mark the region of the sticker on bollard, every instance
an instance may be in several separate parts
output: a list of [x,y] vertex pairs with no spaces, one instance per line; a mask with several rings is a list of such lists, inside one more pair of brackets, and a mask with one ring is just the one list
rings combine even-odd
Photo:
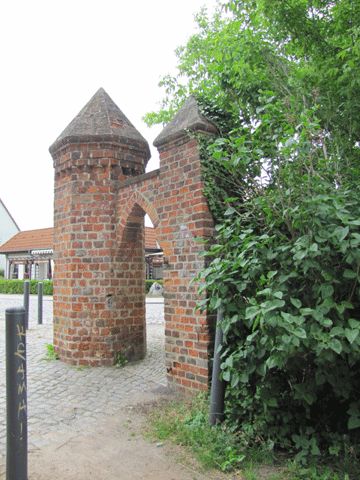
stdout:
[[22,306],[15,308],[10,308],[6,310],[6,389],[7,411],[7,441],[6,464],[6,480],[27,480],[27,390],[26,367],[26,337],[25,310]]

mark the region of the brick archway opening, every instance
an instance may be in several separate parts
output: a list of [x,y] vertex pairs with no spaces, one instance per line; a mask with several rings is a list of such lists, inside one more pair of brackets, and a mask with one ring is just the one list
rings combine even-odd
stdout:
[[[117,236],[115,277],[118,284],[117,305],[120,320],[119,325],[119,338],[115,345],[115,351],[120,357],[124,357],[130,361],[144,358],[147,350],[146,303],[146,292],[145,281],[146,277],[145,250],[145,214],[149,215],[150,219],[154,218],[151,211],[146,210],[136,202],[129,208],[127,218],[123,219]],[[163,315],[163,306],[161,314]]]

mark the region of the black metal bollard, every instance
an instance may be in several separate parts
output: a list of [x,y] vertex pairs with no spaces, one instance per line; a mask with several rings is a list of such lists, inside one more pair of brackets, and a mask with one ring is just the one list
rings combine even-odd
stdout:
[[39,281],[37,289],[38,297],[38,323],[40,326],[43,322],[43,283]]
[[7,443],[6,466],[6,480],[27,480],[27,445],[28,441],[27,434],[27,391],[26,368],[26,337],[25,310],[22,306],[15,308],[10,308],[6,310],[6,388],[7,410]]
[[25,311],[25,319],[26,331],[29,327],[29,301],[30,287],[30,283],[27,279],[25,282],[24,280],[24,294],[23,303]]
[[220,366],[221,362],[220,355],[218,351],[219,347],[222,343],[223,339],[223,334],[220,325],[219,325],[223,317],[223,313],[222,309],[218,309],[217,316],[216,333],[215,337],[214,356],[212,375],[212,380],[210,398],[210,410],[209,421],[210,425],[214,425],[223,421],[224,417],[224,407],[225,385],[224,381],[220,379]]

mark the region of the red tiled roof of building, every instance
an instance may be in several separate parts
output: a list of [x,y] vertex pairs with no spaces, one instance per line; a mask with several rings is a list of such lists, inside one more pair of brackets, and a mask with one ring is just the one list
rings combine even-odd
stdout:
[[25,231],[20,232],[16,234],[6,242],[0,246],[0,253],[21,252],[28,251],[36,249],[53,249],[53,228],[44,228],[46,229],[41,229]]
[[[16,234],[6,242],[0,246],[0,253],[23,252],[32,250],[47,249],[53,249],[53,228],[44,228],[46,229],[41,229],[25,231],[20,232]],[[155,229],[150,227],[145,227],[145,249],[158,249],[155,232]]]
[[156,231],[154,228],[150,227],[145,227],[145,248],[148,249],[159,249],[159,248],[156,237]]

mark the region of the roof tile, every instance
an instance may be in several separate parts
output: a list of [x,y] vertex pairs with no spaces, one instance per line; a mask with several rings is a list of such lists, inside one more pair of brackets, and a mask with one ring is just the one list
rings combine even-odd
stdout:
[[[53,249],[53,236],[54,228],[44,228],[46,229],[41,229],[25,231],[20,232],[16,234],[10,239],[2,245],[0,247],[0,253],[6,253],[23,252],[38,249]],[[156,239],[156,232],[154,228],[149,227],[145,227],[145,249],[157,249],[158,247]]]

